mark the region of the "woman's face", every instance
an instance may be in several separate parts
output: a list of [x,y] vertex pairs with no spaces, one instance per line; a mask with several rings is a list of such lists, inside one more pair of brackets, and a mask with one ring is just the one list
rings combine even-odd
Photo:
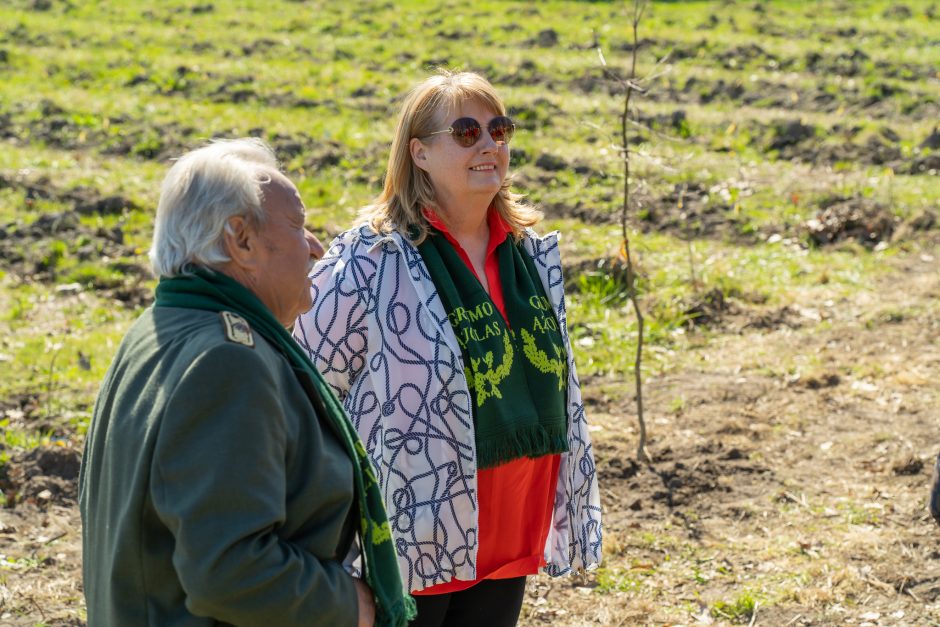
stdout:
[[508,144],[495,142],[487,130],[488,124],[498,113],[490,110],[479,100],[464,101],[456,111],[443,112],[437,116],[440,131],[446,129],[457,119],[467,117],[477,120],[482,128],[482,134],[473,146],[465,147],[457,143],[450,134],[444,133],[421,139],[411,139],[412,159],[416,166],[428,173],[440,209],[446,212],[458,211],[465,207],[484,204],[488,206],[500,189],[507,174],[510,155]]

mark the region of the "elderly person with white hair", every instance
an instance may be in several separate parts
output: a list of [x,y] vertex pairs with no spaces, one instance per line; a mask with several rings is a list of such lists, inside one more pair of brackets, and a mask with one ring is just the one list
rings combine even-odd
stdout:
[[[88,431],[80,481],[80,506],[83,524],[84,582],[89,625],[215,625],[298,626],[405,625],[414,612],[413,601],[404,593],[375,476],[361,444],[333,394],[285,328],[312,305],[307,274],[323,247],[305,227],[305,207],[295,187],[279,170],[271,150],[258,140],[219,141],[185,155],[171,168],[163,184],[150,257],[159,280],[154,307],[147,309],[128,331],[103,382]],[[342,563],[359,539],[364,578],[352,577]]]

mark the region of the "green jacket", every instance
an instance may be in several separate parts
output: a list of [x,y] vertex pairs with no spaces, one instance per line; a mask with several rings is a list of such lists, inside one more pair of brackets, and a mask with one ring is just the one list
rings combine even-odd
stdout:
[[340,564],[355,536],[352,464],[329,426],[320,421],[286,359],[257,334],[244,327],[226,330],[222,315],[204,311],[160,307],[147,310],[128,332],[103,382],[86,439],[79,494],[83,526],[83,572],[89,627],[197,626],[226,624],[271,627],[356,625],[358,611],[355,584]]

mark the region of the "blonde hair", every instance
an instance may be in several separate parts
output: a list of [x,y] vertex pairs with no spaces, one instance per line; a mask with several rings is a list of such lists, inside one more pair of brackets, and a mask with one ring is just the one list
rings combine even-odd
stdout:
[[[383,190],[372,203],[361,210],[359,218],[378,234],[396,231],[417,245],[427,237],[429,225],[422,213],[422,208],[438,209],[430,178],[426,172],[413,163],[410,148],[410,139],[424,137],[439,129],[439,113],[456,110],[463,101],[477,101],[498,115],[506,115],[505,105],[487,80],[477,73],[441,70],[410,91],[403,103],[390,152]],[[510,227],[515,238],[520,239],[524,234],[524,229],[537,223],[543,214],[521,201],[523,197],[510,191],[511,177],[507,176],[493,201],[494,208]]]

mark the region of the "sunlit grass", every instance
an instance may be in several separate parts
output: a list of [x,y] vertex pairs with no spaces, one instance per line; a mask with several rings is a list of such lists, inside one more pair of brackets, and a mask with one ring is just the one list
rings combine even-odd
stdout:
[[[523,158],[516,170],[530,201],[546,209],[547,218],[536,231],[560,230],[568,286],[568,317],[580,371],[623,381],[633,372],[637,322],[622,279],[612,269],[620,247],[622,164],[617,146],[621,98],[599,79],[591,90],[575,82],[603,75],[593,42],[600,43],[612,68],[625,68],[629,34],[627,5],[600,3],[478,3],[465,7],[412,1],[374,5],[325,3],[213,2],[199,11],[183,0],[154,4],[78,2],[33,12],[25,0],[0,6],[6,60],[0,67],[0,105],[15,135],[0,152],[0,174],[13,186],[0,188],[0,227],[17,228],[45,215],[75,209],[63,196],[82,188],[100,197],[119,194],[140,209],[117,215],[82,215],[83,236],[49,240],[37,254],[38,264],[51,270],[48,285],[36,285],[18,269],[0,271],[3,393],[43,390],[50,377],[49,341],[62,344],[52,377],[86,406],[123,331],[137,313],[93,292],[137,280],[122,276],[123,263],[145,267],[160,181],[175,153],[219,137],[259,134],[278,147],[300,143],[301,151],[279,155],[308,207],[308,224],[322,239],[349,226],[358,210],[380,191],[398,105],[407,89],[438,66],[479,70],[493,79],[520,123],[513,146]],[[823,88],[836,94],[885,82],[925,92],[931,81],[876,76],[872,70],[880,61],[915,73],[939,61],[923,5],[912,3],[910,18],[884,19],[891,1],[852,2],[851,11],[828,2],[812,9],[798,2],[764,2],[764,13],[716,11],[713,3],[653,3],[644,25],[653,43],[638,56],[641,75],[673,49],[648,97],[634,101],[643,116],[667,116],[681,107],[687,117],[679,129],[660,128],[635,146],[631,168],[635,205],[631,207],[632,251],[640,269],[640,302],[646,321],[646,372],[658,372],[679,365],[683,342],[709,342],[709,329],[690,330],[690,307],[712,289],[748,309],[774,308],[849,295],[869,284],[904,241],[875,252],[850,243],[824,249],[806,249],[802,226],[825,197],[861,197],[883,205],[903,219],[936,207],[940,194],[937,177],[907,176],[880,166],[814,166],[769,159],[761,125],[795,116],[817,125],[858,124],[863,137],[892,125],[906,159],[933,126],[929,118],[879,119],[857,110],[815,111],[800,100],[772,110],[734,102],[678,103],[667,95],[690,80],[739,82],[748,90],[767,80],[795,91]],[[717,210],[735,225],[689,242],[681,229],[643,220],[655,200],[685,185],[704,189],[710,198],[700,208]],[[858,28],[858,43],[906,33],[904,50],[867,45],[862,77],[821,76],[806,69],[806,56],[819,48],[819,37],[836,28]],[[79,258],[88,232],[122,231],[125,248],[118,259]],[[756,29],[768,28],[758,41],[765,55],[728,64],[720,54],[755,41]],[[64,138],[43,135],[50,105],[61,109]],[[545,153],[562,160],[564,167],[550,173],[534,164]],[[55,292],[55,285],[79,283],[84,301]],[[40,184],[53,198],[27,198],[26,184]],[[829,56],[851,51],[853,45],[837,39],[825,51]],[[228,100],[225,90],[234,86],[251,92],[239,101]],[[766,66],[766,54],[792,64],[786,69]],[[586,223],[573,215],[608,216],[608,223]],[[550,28],[558,43],[541,46],[538,37]],[[703,54],[687,58],[675,53],[698,46]],[[903,89],[890,100],[900,108],[908,97]],[[326,162],[312,158],[327,148],[336,153]]]

